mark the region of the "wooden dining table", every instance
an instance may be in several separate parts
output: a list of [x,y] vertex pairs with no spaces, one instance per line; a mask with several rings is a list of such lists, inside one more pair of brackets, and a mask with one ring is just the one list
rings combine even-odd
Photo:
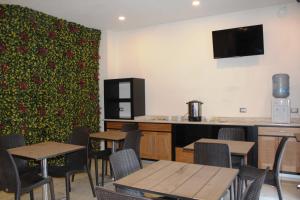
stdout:
[[202,165],[178,162],[172,161],[160,160],[115,182],[114,183],[116,187],[132,189],[144,192],[152,193],[175,198],[190,199],[213,200],[218,200],[222,198],[235,179],[238,173],[237,169],[217,167],[213,166]]
[[229,140],[213,139],[203,138],[201,139],[196,141],[188,145],[183,148],[185,150],[194,151],[194,143],[197,142],[208,143],[212,143],[227,144],[229,148],[231,155],[241,156],[243,159],[243,164],[246,165],[247,165],[247,156],[249,152],[252,148],[254,146],[255,142],[245,141],[237,141]]
[[[30,145],[22,146],[14,148],[9,149],[8,152],[14,156],[29,159],[38,160],[36,161],[41,161],[42,171],[42,176],[47,179],[48,175],[47,159],[73,152],[81,150],[85,148],[84,146],[69,144],[53,142],[42,142],[44,143],[39,143]],[[48,198],[48,186],[45,184],[43,187],[43,200],[47,200]]]
[[124,140],[127,134],[127,133],[122,131],[116,130],[108,130],[110,131],[106,131],[94,133],[90,134],[90,138],[93,139],[98,140],[111,141],[112,143],[112,152],[115,152],[116,150],[116,143]]

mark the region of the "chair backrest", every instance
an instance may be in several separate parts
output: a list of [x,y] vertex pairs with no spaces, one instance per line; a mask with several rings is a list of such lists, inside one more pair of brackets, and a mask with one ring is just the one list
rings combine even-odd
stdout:
[[[11,134],[13,135],[0,136],[0,149],[5,150],[12,148],[23,146],[25,146],[25,140],[23,135],[19,134]],[[19,171],[21,171],[26,168],[27,164],[27,161],[23,159],[18,158],[14,158],[15,163]]]
[[245,136],[245,130],[242,128],[236,127],[232,128],[233,127],[229,128],[221,128],[218,133],[218,139],[228,140],[245,141],[246,137]]
[[17,167],[13,158],[7,151],[8,150],[1,149],[0,152],[0,174],[1,190],[3,190],[7,192],[20,192],[21,186],[19,175]]
[[209,165],[214,166],[231,168],[231,158],[229,148],[227,144],[211,143],[206,143],[196,142],[194,145],[194,163],[197,164]]
[[138,124],[136,123],[124,123],[122,126],[121,131],[126,132],[137,130],[138,130]]
[[71,144],[83,146],[86,148],[80,151],[77,151],[73,153],[67,154],[66,158],[66,162],[67,166],[70,170],[80,170],[84,169],[87,165],[88,157],[89,139],[89,135],[90,131],[88,128],[82,127],[77,127],[79,128],[74,128],[72,134],[70,135],[69,142]]
[[269,169],[268,167],[267,169],[258,176],[257,177],[246,189],[243,195],[242,200],[259,200],[261,189],[265,179],[267,173]]
[[273,171],[275,174],[275,176],[279,176],[281,164],[282,159],[284,152],[284,150],[288,140],[288,137],[282,137],[282,138],[277,148],[274,161],[273,166]]
[[126,136],[123,146],[122,150],[123,149],[133,149],[135,152],[139,160],[140,160],[140,143],[142,134],[141,133],[139,130],[135,130],[133,131],[129,131]]
[[95,190],[97,198],[97,200],[150,200],[148,199],[143,197],[139,197],[128,195],[129,194],[120,193],[110,190],[106,189],[102,187],[96,187]]
[[119,151],[112,154],[109,159],[111,164],[112,169],[114,174],[115,179],[118,180],[132,173],[141,169],[138,158],[137,157],[133,149],[126,149]]
[[[141,169],[141,166],[139,161],[133,149],[126,149],[122,150],[112,154],[109,158],[113,173],[115,180],[118,180],[124,177]],[[135,190],[116,187],[116,191],[124,193],[135,196],[143,196],[143,193]]]

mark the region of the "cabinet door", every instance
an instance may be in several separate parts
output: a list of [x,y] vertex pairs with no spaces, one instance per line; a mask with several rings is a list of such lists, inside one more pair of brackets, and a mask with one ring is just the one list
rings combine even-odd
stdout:
[[160,160],[171,160],[172,158],[172,154],[171,149],[172,151],[171,137],[171,133],[169,132],[157,132],[156,137],[156,141],[155,139],[156,145],[156,151],[157,159]]
[[295,138],[289,138],[288,142],[285,149],[282,160],[282,171],[292,172],[296,172],[299,173],[300,171],[300,142],[297,142]]
[[270,167],[270,169],[272,169],[275,157],[276,152],[278,145],[279,140],[278,137],[268,136],[259,136],[258,139],[258,167],[261,168],[265,169],[266,167]]
[[157,159],[155,153],[155,141],[156,133],[154,132],[144,131],[142,132],[143,136],[141,138],[140,148],[141,156],[142,158],[153,159]]

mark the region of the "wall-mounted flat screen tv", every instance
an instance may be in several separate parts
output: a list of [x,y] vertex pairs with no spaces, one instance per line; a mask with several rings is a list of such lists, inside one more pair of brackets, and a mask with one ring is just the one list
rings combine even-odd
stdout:
[[253,26],[241,27],[237,28],[222,30],[214,31],[212,32],[214,57],[216,59],[220,58],[235,57],[244,56],[259,55],[264,54],[263,30],[263,25],[255,25]]

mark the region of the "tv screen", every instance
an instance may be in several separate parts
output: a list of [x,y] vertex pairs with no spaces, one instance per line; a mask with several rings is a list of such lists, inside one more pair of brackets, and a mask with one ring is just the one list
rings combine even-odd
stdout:
[[243,56],[259,55],[264,54],[263,30],[263,25],[256,25],[254,26],[249,26],[223,30],[214,31],[212,32],[214,57],[215,59],[220,58]]

